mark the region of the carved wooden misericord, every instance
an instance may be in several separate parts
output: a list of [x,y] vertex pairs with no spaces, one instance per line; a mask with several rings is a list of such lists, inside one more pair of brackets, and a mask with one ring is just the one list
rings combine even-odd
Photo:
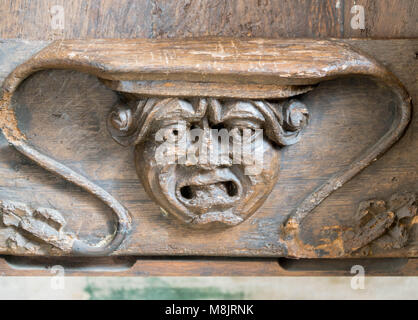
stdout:
[[[106,234],[102,229],[100,239],[85,238],[74,227],[84,214],[71,212],[75,205],[48,205],[37,203],[29,195],[23,200],[12,195],[0,198],[0,253],[22,255],[190,255],[329,257],[366,254],[378,248],[381,252],[400,249],[412,243],[407,255],[415,257],[414,242],[417,207],[416,190],[392,191],[393,196],[383,199],[378,193],[374,199],[358,199],[357,208],[340,220],[335,213],[335,225],[321,228],[327,232],[327,243],[310,244],[305,241],[306,226],[322,202],[376,160],[401,138],[411,118],[411,99],[400,81],[380,63],[347,45],[336,41],[211,39],[197,40],[119,40],[61,41],[50,44],[16,67],[4,80],[0,112],[0,127],[7,143],[36,166],[43,168],[72,185],[91,194],[113,212],[115,227]],[[96,138],[85,134],[78,145],[79,154],[65,151],[63,145],[55,149],[48,141],[65,135],[70,140],[82,132],[71,128],[71,103],[65,106],[67,114],[41,110],[55,104],[44,97],[45,91],[59,100],[66,92],[54,93],[53,86],[66,85],[67,81],[73,85],[71,96],[87,96],[89,87],[95,92],[97,105],[74,107],[73,112],[85,112],[79,119],[98,128]],[[109,163],[107,170],[101,170],[95,178],[82,168],[83,155],[100,149],[94,161]],[[57,131],[33,125],[34,119],[49,114],[56,118],[56,124],[65,123]],[[49,137],[41,138],[26,132],[27,128],[46,133]],[[126,182],[141,181],[136,185],[122,186]],[[218,140],[227,146],[226,151],[219,147]],[[226,141],[216,135],[224,131]],[[234,158],[236,146],[240,159]],[[310,170],[309,178],[302,178]]]

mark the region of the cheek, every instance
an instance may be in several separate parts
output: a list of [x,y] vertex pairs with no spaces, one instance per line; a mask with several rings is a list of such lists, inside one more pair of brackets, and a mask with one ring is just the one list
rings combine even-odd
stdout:
[[155,149],[152,145],[142,144],[135,147],[135,163],[137,172],[143,184],[148,184],[150,180],[150,176],[157,174],[158,170],[155,159]]
[[[275,182],[278,176],[280,169],[280,149],[275,147],[267,140],[263,140],[263,149],[264,151],[262,155],[262,159],[261,170],[257,170],[259,174],[251,176],[251,180],[255,185],[262,184],[269,185]],[[249,166],[243,166],[245,170]]]
[[148,142],[146,142],[136,146],[135,151],[136,156],[136,160],[142,161],[140,162],[150,163],[151,160],[155,158],[155,146]]
[[[158,145],[149,142],[145,142],[145,143],[137,146],[135,150],[135,162],[137,173],[142,183],[146,190],[157,195],[161,193],[166,186],[160,186],[160,179],[165,176],[171,181],[176,178],[173,170],[175,167],[175,165],[167,165],[163,166],[158,164],[156,158],[156,149]],[[169,189],[172,186],[168,186]]]
[[263,168],[263,173],[268,175],[269,179],[273,179],[277,178],[280,168],[280,149],[273,146],[269,141],[265,141],[264,147]]

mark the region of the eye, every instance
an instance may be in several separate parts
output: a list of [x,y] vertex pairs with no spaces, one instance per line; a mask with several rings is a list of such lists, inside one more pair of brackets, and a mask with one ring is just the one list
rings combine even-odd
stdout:
[[243,131],[253,133],[255,132],[255,128],[254,128],[250,126],[243,126],[239,125],[241,126],[236,126],[237,129],[241,131],[239,132],[245,132]]
[[245,128],[240,128],[241,132],[242,135],[244,139],[249,139],[253,138],[256,134],[256,129],[247,127]]
[[255,142],[257,138],[261,135],[262,138],[263,134],[263,131],[259,128],[255,128],[252,126],[250,126],[239,125],[234,127],[231,131],[233,134],[231,135],[233,139],[237,139],[235,140],[240,141],[245,144],[251,144]]
[[163,138],[163,140],[167,140],[175,142],[176,141],[180,140],[184,133],[186,129],[184,125],[178,123],[174,123],[176,124],[167,125],[158,130],[156,134]]
[[174,139],[178,139],[183,135],[181,134],[185,131],[183,129],[177,126],[172,127],[168,128],[168,130],[167,130]]
[[233,127],[233,130],[237,130],[236,131],[243,136],[253,136],[256,132],[257,129],[261,129],[260,128],[256,128],[253,126],[249,124],[249,125],[244,124],[240,124]]

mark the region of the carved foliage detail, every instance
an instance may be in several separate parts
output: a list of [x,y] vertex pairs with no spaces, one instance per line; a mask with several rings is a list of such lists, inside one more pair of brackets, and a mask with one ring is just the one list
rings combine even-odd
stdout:
[[8,247],[13,251],[18,250],[31,251],[47,244],[58,250],[62,253],[68,253],[71,251],[74,239],[71,235],[66,233],[62,230],[65,226],[66,222],[62,215],[56,210],[49,208],[38,208],[34,209],[23,203],[11,201],[0,201],[0,218],[3,225],[12,229],[13,231],[7,240]]
[[352,252],[371,244],[382,249],[398,249],[403,247],[408,243],[410,231],[414,224],[417,223],[417,195],[413,193],[396,193],[388,201],[380,200],[372,200],[364,201],[360,203],[352,225],[354,226],[346,229],[343,235],[345,253]]

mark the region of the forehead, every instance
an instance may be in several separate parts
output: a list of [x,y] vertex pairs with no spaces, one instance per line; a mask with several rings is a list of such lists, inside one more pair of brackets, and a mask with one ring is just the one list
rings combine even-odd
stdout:
[[160,110],[155,116],[154,120],[164,123],[183,120],[183,121],[194,122],[202,120],[206,116],[211,123],[218,123],[237,119],[238,120],[247,120],[259,122],[264,122],[265,120],[262,114],[252,102],[248,101],[231,101],[227,100],[223,101],[209,101],[202,106],[200,99],[188,100],[174,98],[172,99],[163,99],[166,101],[161,101]]

